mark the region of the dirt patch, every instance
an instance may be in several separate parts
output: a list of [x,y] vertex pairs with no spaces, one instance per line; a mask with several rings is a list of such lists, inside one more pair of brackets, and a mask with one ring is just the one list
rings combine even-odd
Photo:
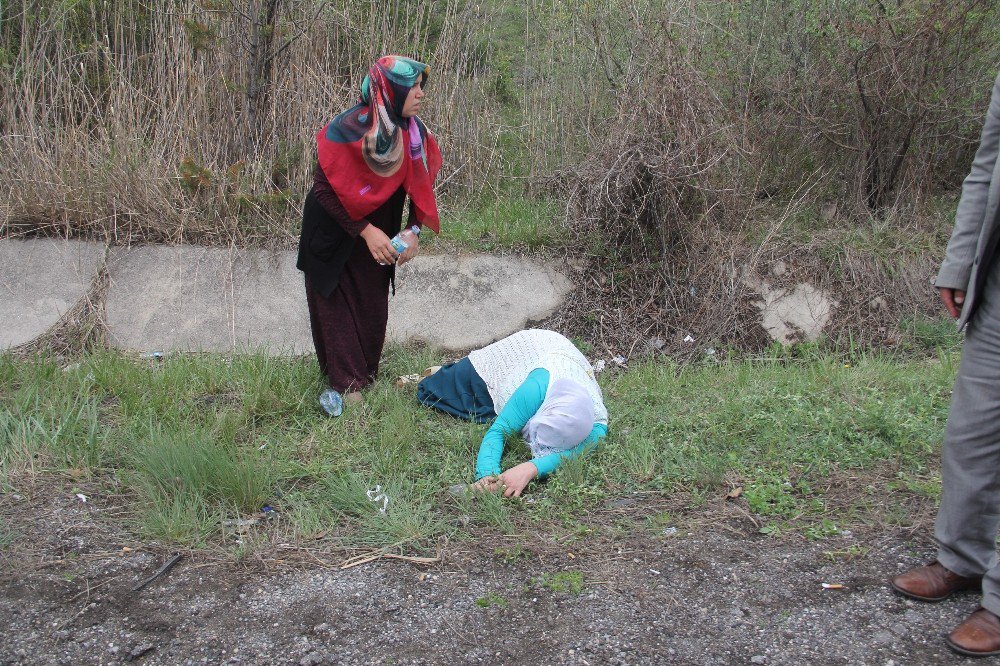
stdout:
[[[924,560],[931,552],[925,511],[917,511],[923,523],[913,530],[847,532],[821,541],[766,536],[723,504],[687,512],[675,530],[650,529],[634,519],[634,530],[603,530],[573,540],[542,528],[520,536],[488,535],[475,543],[445,543],[430,567],[383,559],[345,570],[339,566],[358,551],[280,544],[239,564],[223,561],[210,549],[188,552],[173,570],[137,593],[132,588],[159,568],[172,552],[157,543],[139,543],[113,518],[125,509],[113,498],[83,502],[71,494],[46,495],[40,491],[5,506],[2,516],[16,538],[4,551],[0,591],[0,614],[9,619],[0,643],[0,661],[7,663],[62,664],[142,663],[146,664],[539,663],[592,664],[673,663],[732,664],[954,663],[941,636],[976,606],[976,596],[962,596],[937,605],[914,603],[890,594],[885,583],[888,576]],[[645,500],[631,497],[611,503],[586,521],[593,526],[631,521]],[[823,582],[844,584],[844,590],[823,589]]]

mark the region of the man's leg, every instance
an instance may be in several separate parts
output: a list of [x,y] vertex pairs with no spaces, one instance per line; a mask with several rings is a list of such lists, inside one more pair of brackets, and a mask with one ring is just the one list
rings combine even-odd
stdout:
[[984,606],[995,613],[1000,613],[1000,576],[995,541],[1000,525],[1000,325],[999,308],[990,303],[984,303],[970,324],[963,349],[959,373],[955,384],[942,454],[942,498],[935,531],[939,546],[938,559],[942,565],[959,576],[971,577],[984,575]]

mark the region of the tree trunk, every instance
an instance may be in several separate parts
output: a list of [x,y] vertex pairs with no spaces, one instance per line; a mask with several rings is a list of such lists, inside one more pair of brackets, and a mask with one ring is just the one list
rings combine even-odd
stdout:
[[272,48],[275,37],[280,0],[262,0],[261,4],[254,10],[250,54],[250,64],[246,89],[247,147],[248,157],[259,148],[263,132],[263,114],[267,107],[271,91],[273,68]]

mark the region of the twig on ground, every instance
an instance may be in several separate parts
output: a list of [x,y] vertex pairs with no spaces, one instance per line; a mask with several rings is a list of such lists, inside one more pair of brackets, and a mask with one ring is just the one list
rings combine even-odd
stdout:
[[427,557],[407,556],[388,553],[376,553],[371,555],[363,556],[354,560],[348,560],[340,565],[340,569],[344,570],[365,564],[380,559],[396,559],[406,561],[413,564],[428,565],[438,562],[440,557]]
[[89,581],[87,581],[87,589],[78,593],[73,597],[68,600],[68,604],[74,602],[81,597],[85,595],[89,597],[90,592],[98,589],[117,579],[117,577],[112,577],[92,587],[89,586]]
[[132,592],[137,592],[168,572],[181,560],[183,556],[181,553],[177,553],[172,557],[155,573],[132,588]]

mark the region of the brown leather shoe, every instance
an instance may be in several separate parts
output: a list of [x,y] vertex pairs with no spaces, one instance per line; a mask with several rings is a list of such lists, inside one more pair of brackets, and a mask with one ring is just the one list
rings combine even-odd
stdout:
[[957,591],[980,590],[982,577],[966,577],[960,576],[947,569],[936,560],[927,565],[913,569],[892,579],[890,583],[893,589],[897,592],[908,597],[923,601],[932,602],[944,600]]
[[1000,617],[980,606],[965,620],[951,632],[947,639],[948,646],[953,650],[963,655],[976,657],[996,655],[1000,654]]

